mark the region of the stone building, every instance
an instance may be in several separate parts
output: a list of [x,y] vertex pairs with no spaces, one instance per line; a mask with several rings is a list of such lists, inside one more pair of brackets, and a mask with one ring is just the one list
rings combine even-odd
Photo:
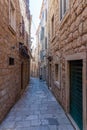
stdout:
[[47,0],[43,0],[42,3],[40,14],[40,19],[39,30],[40,36],[39,34],[39,39],[40,43],[39,41],[41,47],[39,48],[41,49],[40,52],[40,61],[39,70],[41,71],[39,71],[41,76],[43,80],[46,80],[47,78],[47,61],[46,56],[48,45],[48,41],[47,37],[48,39],[47,26],[47,12],[48,6],[47,2],[49,2]]
[[36,40],[38,51],[38,76],[40,79],[41,73],[41,57],[40,52],[41,54],[42,46],[40,40],[40,29],[41,27],[39,23],[36,33]]
[[1,16],[0,23],[0,123],[6,115],[10,109],[18,99],[21,95],[26,87],[29,81],[30,71],[30,61],[31,55],[29,41],[30,43],[30,30],[31,20],[29,8],[29,0],[0,0],[0,18]]
[[30,72],[32,77],[38,77],[38,47],[36,46],[35,48],[33,45],[32,50],[32,54],[31,65],[30,69],[31,68]]
[[87,130],[87,0],[48,0],[48,57],[47,55],[48,61],[49,75],[48,84],[49,82],[49,87],[52,91],[56,97],[59,102],[60,102],[73,124],[75,128],[82,130]]

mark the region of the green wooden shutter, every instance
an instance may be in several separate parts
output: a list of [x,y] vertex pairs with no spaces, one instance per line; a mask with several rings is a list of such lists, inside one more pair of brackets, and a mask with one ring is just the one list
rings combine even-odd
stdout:
[[83,116],[82,102],[83,98],[82,100],[82,60],[78,60],[74,61],[70,61],[70,114],[74,120],[77,124],[80,129],[81,130],[83,130],[83,120],[82,122],[83,118],[82,114]]

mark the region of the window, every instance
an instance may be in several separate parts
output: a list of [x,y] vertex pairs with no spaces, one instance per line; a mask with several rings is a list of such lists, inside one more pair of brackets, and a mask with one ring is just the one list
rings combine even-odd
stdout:
[[10,57],[9,58],[9,65],[14,65],[14,58]]
[[15,32],[16,29],[16,11],[15,6],[13,0],[9,0],[9,23],[11,27]]
[[59,64],[55,64],[55,68],[54,73],[55,71],[55,76],[54,83],[56,87],[60,88],[60,66],[59,68],[60,65]]
[[52,30],[52,37],[54,37],[55,31],[55,27],[54,23],[55,25],[54,20],[54,14],[51,20],[51,24],[52,28],[51,26]]
[[69,1],[67,0],[60,0],[60,19],[61,21],[64,16],[68,8]]
[[44,38],[44,27],[41,27],[40,38],[40,40],[43,40]]
[[45,11],[45,20],[47,23],[47,8]]
[[47,49],[47,37],[45,37],[45,49]]
[[43,51],[42,49],[40,52],[40,60],[43,61],[44,60]]
[[42,12],[42,21],[44,18],[44,12]]
[[58,76],[59,78],[58,73],[58,64],[55,64],[55,80],[58,81]]
[[20,25],[20,37],[21,35],[24,39],[25,28],[23,16],[22,17],[21,19],[20,22],[21,20]]

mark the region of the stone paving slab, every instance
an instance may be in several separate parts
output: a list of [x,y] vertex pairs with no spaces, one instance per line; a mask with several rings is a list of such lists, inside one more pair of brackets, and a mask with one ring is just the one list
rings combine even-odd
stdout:
[[62,108],[56,100],[52,94],[49,90],[45,82],[41,81],[40,80],[35,78],[31,78],[31,81],[20,100],[19,100],[11,110],[9,114],[8,114],[6,118],[0,126],[0,130],[74,130],[70,122],[66,116]]

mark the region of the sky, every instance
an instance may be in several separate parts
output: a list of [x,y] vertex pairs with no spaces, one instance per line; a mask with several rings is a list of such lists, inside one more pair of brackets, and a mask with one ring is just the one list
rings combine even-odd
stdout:
[[31,37],[34,37],[34,40],[32,40],[34,45],[36,44],[36,34],[35,36],[37,28],[39,24],[39,16],[42,3],[42,0],[30,0],[30,10],[32,17],[32,24],[31,33]]

